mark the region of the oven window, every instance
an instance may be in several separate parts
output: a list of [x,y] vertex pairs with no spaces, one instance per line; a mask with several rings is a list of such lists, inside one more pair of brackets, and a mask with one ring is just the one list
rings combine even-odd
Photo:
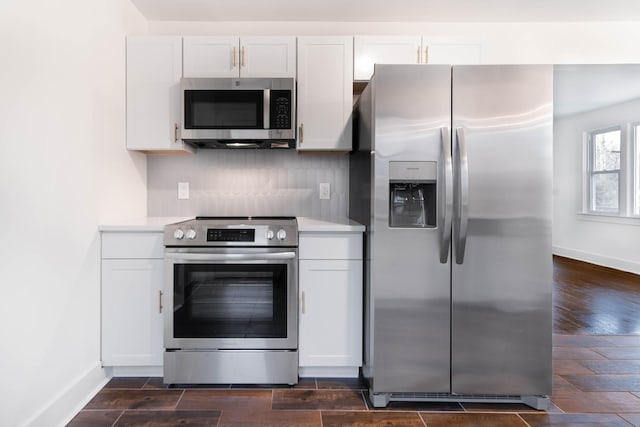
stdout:
[[287,326],[287,264],[175,264],[174,269],[174,337],[179,338],[286,338]]
[[184,129],[264,129],[264,92],[260,90],[184,90],[184,98]]

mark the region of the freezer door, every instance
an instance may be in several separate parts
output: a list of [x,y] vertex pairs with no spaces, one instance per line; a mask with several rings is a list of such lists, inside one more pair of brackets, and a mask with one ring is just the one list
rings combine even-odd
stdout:
[[451,72],[449,65],[376,65],[373,80],[373,142],[372,146],[373,170],[372,223],[368,234],[369,246],[367,300],[367,363],[373,374],[371,381],[373,392],[450,392],[450,257],[441,262],[441,251],[448,254],[448,246],[442,244],[444,219],[444,189],[449,181],[444,178],[447,148],[450,144]]
[[452,285],[452,392],[465,394],[547,395],[551,393],[552,273],[551,234],[552,206],[552,67],[545,65],[480,66],[453,66],[453,104],[452,133],[453,137],[454,195]]

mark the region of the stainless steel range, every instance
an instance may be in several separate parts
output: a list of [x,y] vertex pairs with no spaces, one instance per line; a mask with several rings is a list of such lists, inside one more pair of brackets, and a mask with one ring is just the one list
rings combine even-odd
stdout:
[[296,384],[298,380],[297,326],[298,258],[298,236],[296,219],[288,217],[198,217],[193,220],[167,225],[164,232],[165,256],[165,280],[164,293],[168,306],[164,316],[164,383],[169,384],[204,384],[227,383],[276,384]]

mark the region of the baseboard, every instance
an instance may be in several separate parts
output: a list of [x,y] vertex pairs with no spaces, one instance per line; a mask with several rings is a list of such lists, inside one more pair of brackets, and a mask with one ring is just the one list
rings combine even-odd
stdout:
[[31,427],[40,427],[65,426],[99,391],[108,382],[109,378],[99,362],[69,384],[69,386],[62,390],[55,396],[37,413],[28,420],[25,425]]
[[118,367],[113,367],[109,368],[110,377],[163,377],[163,366],[122,366]]
[[299,367],[299,377],[334,378],[359,378],[359,367]]
[[594,264],[619,270],[636,274],[640,274],[640,263],[632,261],[608,257],[602,255],[589,253],[571,249],[553,246],[553,254]]

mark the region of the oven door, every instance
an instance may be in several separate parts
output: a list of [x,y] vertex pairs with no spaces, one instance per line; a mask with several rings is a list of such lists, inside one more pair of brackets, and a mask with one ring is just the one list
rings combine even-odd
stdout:
[[165,248],[165,293],[167,301],[164,317],[164,343],[166,349],[297,349],[297,248]]

